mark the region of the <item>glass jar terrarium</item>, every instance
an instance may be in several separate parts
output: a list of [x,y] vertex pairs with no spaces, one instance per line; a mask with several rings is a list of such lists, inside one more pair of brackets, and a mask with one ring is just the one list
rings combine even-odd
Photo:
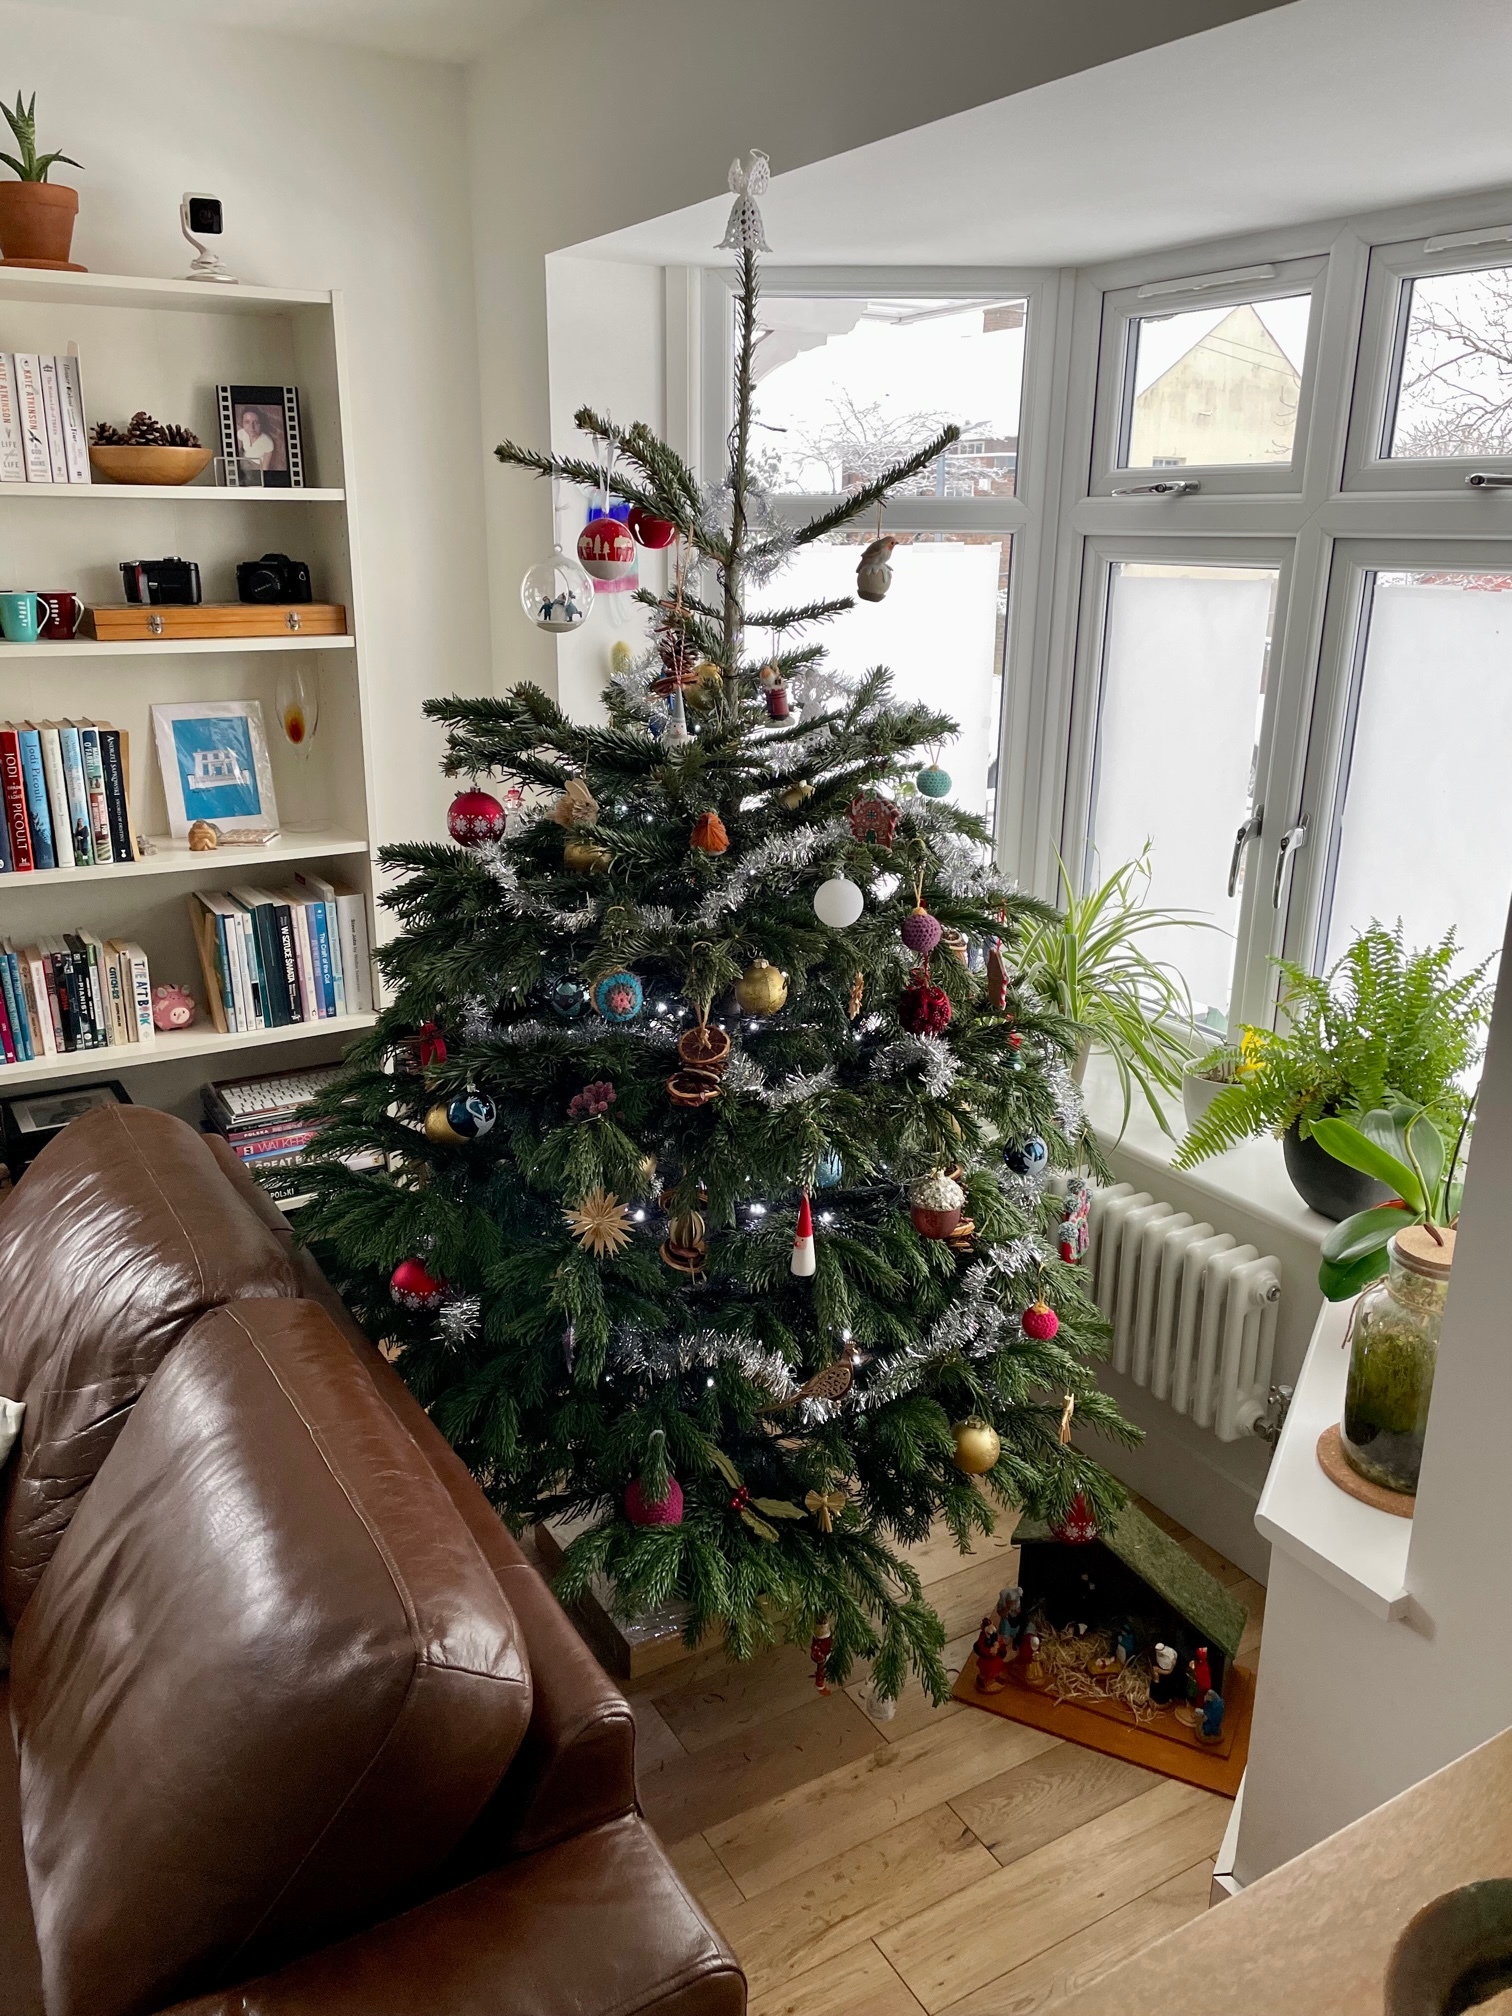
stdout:
[[1351,1326],[1351,1354],[1340,1439],[1350,1466],[1367,1480],[1394,1492],[1416,1493],[1455,1238],[1455,1231],[1414,1225],[1395,1235],[1389,1247],[1389,1273],[1364,1291],[1357,1302]]

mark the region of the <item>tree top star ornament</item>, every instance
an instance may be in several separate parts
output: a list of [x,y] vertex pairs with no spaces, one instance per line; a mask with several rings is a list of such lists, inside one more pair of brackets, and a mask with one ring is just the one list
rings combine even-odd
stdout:
[[760,149],[751,149],[747,169],[736,156],[729,172],[728,187],[736,197],[724,236],[715,249],[733,250],[770,252],[757,199],[766,193],[770,185],[770,167],[768,155]]

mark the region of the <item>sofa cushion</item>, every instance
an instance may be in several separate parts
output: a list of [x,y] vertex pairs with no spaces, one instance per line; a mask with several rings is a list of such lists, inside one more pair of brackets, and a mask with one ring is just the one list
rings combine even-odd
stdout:
[[49,2016],[135,2016],[183,1994],[240,1978],[423,1894],[503,1776],[530,1720],[531,1686],[520,1634],[498,1581],[436,1477],[325,1312],[307,1301],[242,1301],[201,1319],[152,1379],[78,1510],[15,1634],[11,1691],[20,1750],[23,1833]]
[[171,1348],[206,1310],[243,1297],[293,1296],[298,1290],[289,1249],[227,1185],[208,1146],[191,1128],[166,1113],[134,1106],[100,1109],[72,1123],[42,1152],[0,1211],[0,1392],[27,1405],[22,1437],[4,1480],[6,1499],[0,1538],[0,1593],[8,1621],[17,1622],[80,1499],[99,1469],[144,1385]]
[[8,1681],[0,1678],[0,2016],[44,2016],[40,1968],[29,1899],[19,1813],[18,1766],[9,1711]]

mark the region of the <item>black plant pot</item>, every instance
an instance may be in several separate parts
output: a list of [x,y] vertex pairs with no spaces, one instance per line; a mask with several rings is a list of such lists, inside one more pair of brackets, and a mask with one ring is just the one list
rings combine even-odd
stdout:
[[1332,1158],[1310,1137],[1302,1139],[1295,1125],[1282,1137],[1286,1172],[1305,1203],[1320,1215],[1337,1222],[1388,1200],[1392,1193],[1386,1185]]

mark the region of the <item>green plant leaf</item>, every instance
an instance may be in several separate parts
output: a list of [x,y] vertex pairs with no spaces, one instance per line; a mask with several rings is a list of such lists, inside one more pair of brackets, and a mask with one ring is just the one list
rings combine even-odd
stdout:
[[1415,1214],[1399,1205],[1382,1205],[1359,1212],[1335,1225],[1322,1241],[1320,1250],[1325,1260],[1344,1266],[1354,1263],[1364,1256],[1383,1250],[1395,1234],[1415,1222]]
[[1320,1263],[1318,1279],[1321,1291],[1328,1301],[1337,1302],[1351,1299],[1370,1283],[1386,1272],[1389,1264],[1386,1252],[1383,1247],[1353,1262],[1345,1264],[1323,1259]]
[[1334,1159],[1387,1185],[1419,1214],[1427,1209],[1429,1201],[1414,1169],[1405,1161],[1381,1146],[1352,1123],[1338,1118],[1315,1120],[1311,1136]]

